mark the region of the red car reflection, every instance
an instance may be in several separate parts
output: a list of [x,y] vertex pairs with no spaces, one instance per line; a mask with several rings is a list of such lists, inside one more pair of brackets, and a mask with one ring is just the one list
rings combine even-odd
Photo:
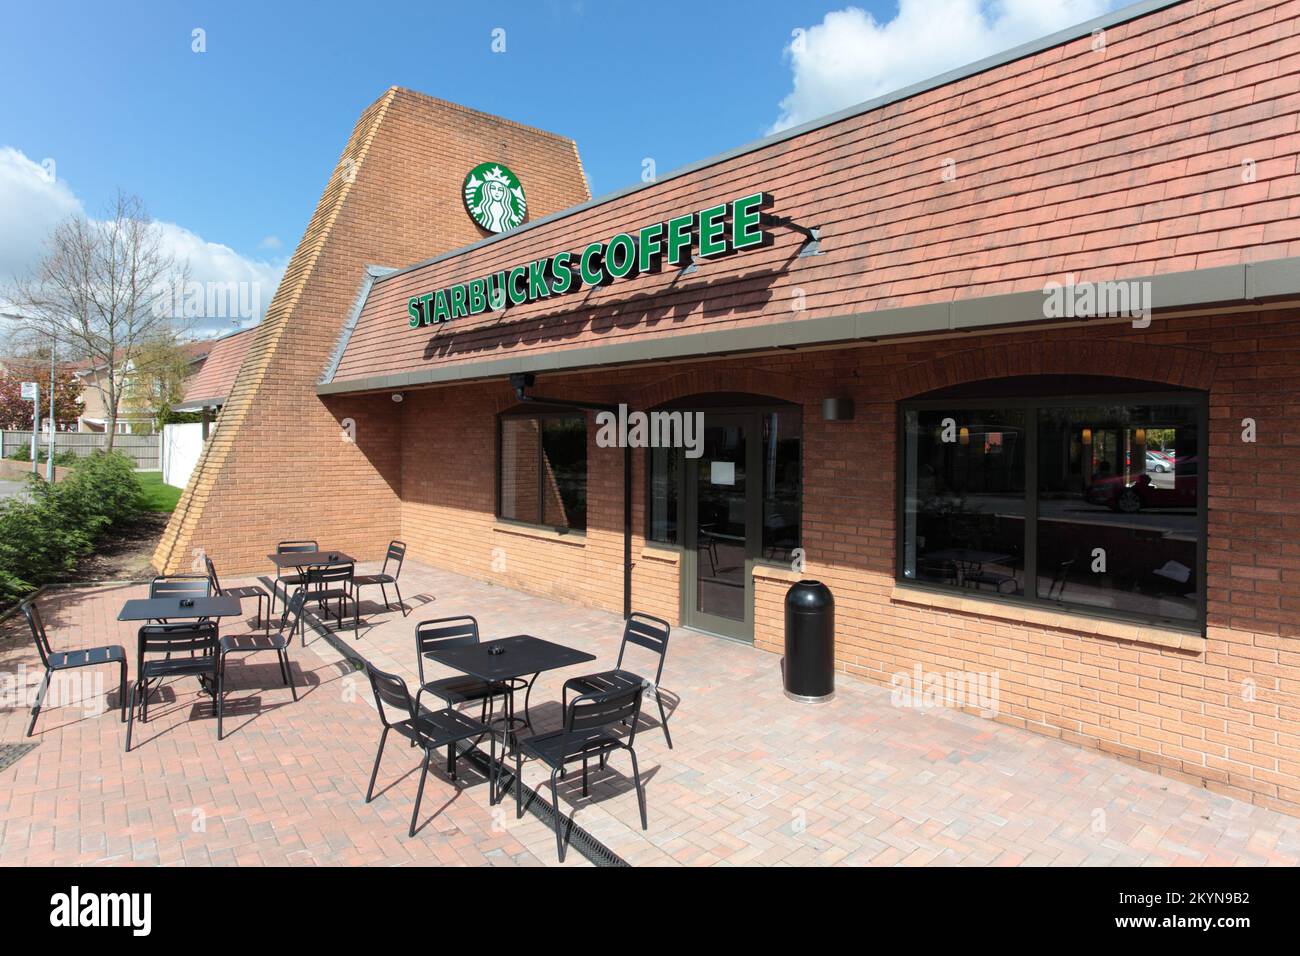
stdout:
[[1198,480],[1197,458],[1192,457],[1177,462],[1176,476],[1172,487],[1157,487],[1149,474],[1142,474],[1130,485],[1126,485],[1124,475],[1095,480],[1086,490],[1085,497],[1089,503],[1101,505],[1126,513],[1134,513],[1145,509],[1164,508],[1195,508],[1197,504]]

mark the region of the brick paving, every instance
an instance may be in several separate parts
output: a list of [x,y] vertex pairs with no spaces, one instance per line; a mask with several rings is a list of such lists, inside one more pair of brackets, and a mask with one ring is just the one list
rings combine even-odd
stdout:
[[[1300,862],[1300,820],[1136,768],[1093,751],[958,712],[895,707],[888,689],[841,676],[835,701],[822,705],[793,704],[781,695],[779,657],[739,644],[678,629],[670,645],[663,688],[681,703],[670,718],[675,749],[669,751],[657,726],[644,725],[637,741],[649,807],[650,831],[641,832],[625,756],[617,755],[603,774],[593,768],[590,798],[582,798],[577,773],[560,789],[563,809],[622,858],[633,864],[1294,865]],[[209,703],[189,678],[167,684],[129,755],[123,754],[124,728],[114,714],[90,714],[73,701],[43,710],[32,751],[0,773],[0,864],[395,864],[557,865],[551,831],[531,815],[516,823],[512,804],[491,809],[482,777],[464,763],[460,788],[432,770],[416,838],[406,838],[418,759],[405,747],[389,746],[373,803],[362,802],[379,730],[368,686],[324,636],[309,632],[308,646],[291,650],[301,701],[280,684],[273,654],[230,663],[227,739],[218,745]],[[337,640],[414,684],[413,630],[418,619],[472,612],[486,638],[524,631],[587,650],[612,664],[621,630],[618,616],[535,597],[408,562],[402,584],[413,614],[406,618],[366,600],[360,640],[346,627]],[[133,647],[135,627],[114,620],[122,602],[145,591],[137,584],[49,592],[41,603],[56,648],[111,642]],[[0,742],[23,741],[28,709],[14,706],[12,678],[25,666],[31,683],[39,679],[39,662],[25,630],[10,620],[0,650],[7,706],[0,714]],[[533,716],[540,730],[558,725],[562,671],[543,675],[533,693]],[[106,671],[92,701],[100,708],[118,703],[113,677]],[[525,780],[536,788],[547,778],[542,767],[525,765]],[[571,850],[565,865],[587,865]]]

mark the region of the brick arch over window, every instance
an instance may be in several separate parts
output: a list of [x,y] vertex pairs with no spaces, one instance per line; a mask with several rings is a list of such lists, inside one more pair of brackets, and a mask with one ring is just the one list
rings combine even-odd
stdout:
[[1208,391],[1214,378],[1218,358],[1211,353],[1175,346],[1107,341],[1070,340],[1066,341],[1003,344],[956,352],[913,364],[897,372],[894,377],[894,399],[900,400],[934,390],[974,381],[1024,375],[1068,374],[1110,376],[1143,380]]
[[787,374],[743,368],[718,367],[710,363],[644,386],[639,393],[637,407],[644,409],[653,408],[683,396],[716,392],[742,393],[766,396],[800,404],[803,399],[797,379]]

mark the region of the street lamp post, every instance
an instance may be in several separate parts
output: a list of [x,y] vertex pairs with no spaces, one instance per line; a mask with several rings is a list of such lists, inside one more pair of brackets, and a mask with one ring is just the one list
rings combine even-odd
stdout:
[[54,468],[55,440],[56,425],[55,412],[55,388],[57,339],[52,337],[51,344],[50,385],[49,392],[49,440],[47,448],[46,479],[48,483],[53,484],[55,475]]

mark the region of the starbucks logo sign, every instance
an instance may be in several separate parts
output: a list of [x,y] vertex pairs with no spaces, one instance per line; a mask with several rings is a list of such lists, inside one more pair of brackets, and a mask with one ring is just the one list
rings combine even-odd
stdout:
[[526,218],[527,206],[524,191],[517,177],[501,163],[487,162],[474,167],[466,176],[463,189],[464,202],[468,213],[481,228],[493,233],[500,233],[518,227]]

